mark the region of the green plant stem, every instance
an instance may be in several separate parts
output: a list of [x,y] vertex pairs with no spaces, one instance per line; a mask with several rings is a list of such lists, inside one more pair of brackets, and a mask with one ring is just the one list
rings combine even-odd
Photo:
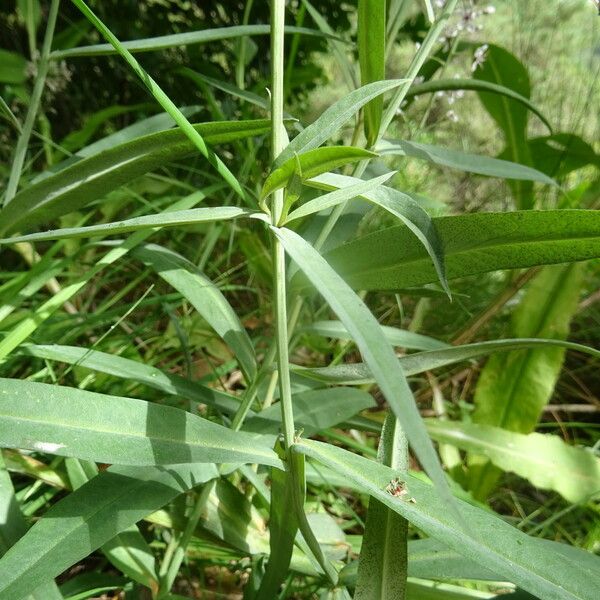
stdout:
[[28,146],[38,112],[48,70],[49,60],[60,0],[52,0],[50,7],[44,40],[40,57],[37,67],[37,74],[32,93],[26,118],[15,148],[15,153],[11,167],[4,200],[4,205],[8,204],[16,195],[22,172]]

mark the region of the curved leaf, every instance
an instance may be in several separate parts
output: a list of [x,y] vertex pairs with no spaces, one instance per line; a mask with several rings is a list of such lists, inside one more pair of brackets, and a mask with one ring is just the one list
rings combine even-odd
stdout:
[[[194,152],[195,146],[179,128],[147,135],[104,151],[81,161],[21,191],[0,213],[0,233],[22,229],[30,229],[42,223],[46,223],[59,216],[73,212],[137,177],[170,162],[180,159]],[[265,120],[234,122],[218,122],[193,125],[195,129],[207,143],[217,144],[266,133],[270,128],[270,122]]]
[[355,483],[364,491],[404,517],[421,530],[471,560],[475,561],[544,600],[592,600],[600,586],[600,560],[596,557],[589,559],[598,566],[590,572],[589,565],[565,560],[563,553],[555,549],[558,544],[544,545],[511,526],[492,513],[473,506],[461,500],[455,499],[463,518],[477,534],[472,536],[457,527],[444,500],[440,498],[433,487],[406,473],[402,475],[408,495],[415,499],[414,503],[388,493],[385,489],[397,475],[393,469],[331,445],[309,440],[301,440],[293,446],[293,451],[302,453],[333,469]]
[[[521,211],[509,213],[484,213],[432,218],[433,223],[441,240],[448,279],[505,269],[525,268],[538,265],[579,261],[600,257],[600,211],[588,210],[553,210],[549,211]],[[425,250],[405,227],[392,227],[357,239],[327,253],[326,258],[353,288],[368,290],[395,290],[435,282],[438,277]]]
[[538,108],[530,101],[528,97],[523,96],[511,88],[488,81],[476,79],[469,79],[453,78],[451,79],[437,79],[418,84],[414,84],[405,97],[409,99],[420,95],[442,91],[465,90],[484,92],[488,92],[502,96],[504,96],[521,104],[536,115],[552,133],[552,128],[548,120]]
[[280,467],[281,463],[271,448],[272,439],[233,431],[182,410],[140,400],[105,395],[71,388],[11,379],[0,379],[0,447],[21,448],[112,464],[138,465],[142,466],[199,462],[255,462]]

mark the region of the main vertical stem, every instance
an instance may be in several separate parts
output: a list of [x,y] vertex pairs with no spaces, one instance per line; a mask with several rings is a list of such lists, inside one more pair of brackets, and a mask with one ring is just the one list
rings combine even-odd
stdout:
[[[287,450],[294,444],[294,424],[292,404],[289,366],[286,287],[286,278],[285,255],[283,247],[277,238],[273,237],[273,277],[274,303],[274,318],[276,330],[277,358],[284,441]],[[284,46],[285,0],[271,0],[271,51],[272,71],[271,94],[271,121],[272,125],[271,140],[272,160],[276,159],[286,145],[286,135],[283,124],[284,80]],[[273,192],[271,207],[271,215],[273,227],[279,223],[284,208],[284,189]]]

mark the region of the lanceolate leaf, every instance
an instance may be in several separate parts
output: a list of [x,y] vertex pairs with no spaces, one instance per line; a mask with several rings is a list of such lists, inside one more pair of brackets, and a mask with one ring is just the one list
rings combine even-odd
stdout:
[[[386,29],[386,0],[358,0],[358,26],[357,35],[359,60],[362,85],[385,79],[385,51]],[[364,117],[365,133],[369,147],[376,141],[379,131],[383,109],[383,98],[379,96],[369,102],[364,108]]]
[[[79,162],[23,190],[0,213],[0,233],[22,229],[30,229],[42,223],[46,223],[59,216],[75,211],[124,184],[166,163],[178,160],[194,152],[194,146],[179,128],[147,135],[106,150]],[[268,120],[240,122],[219,122],[194,125],[207,143],[216,144],[266,133],[271,128]]]
[[[502,269],[524,268],[537,265],[580,261],[600,257],[600,211],[586,210],[553,210],[549,211],[521,211],[509,213],[485,213],[433,218],[432,221],[440,238],[445,260],[447,278],[452,279]],[[374,290],[395,290],[435,282],[437,275],[425,250],[405,227],[393,227],[367,235],[331,251],[325,257],[354,289]]]
[[436,441],[453,445],[463,450],[486,457],[495,465],[505,471],[511,471],[527,479],[537,487],[557,491],[569,501],[574,503],[587,501],[600,492],[600,460],[590,451],[566,444],[558,436],[533,433],[527,435],[519,434],[496,427],[471,423],[461,423],[431,419],[427,421],[428,432]]
[[342,321],[356,343],[365,361],[369,366],[389,405],[407,433],[407,437],[419,459],[434,482],[440,494],[451,507],[452,499],[436,453],[426,431],[405,376],[391,346],[385,337],[377,321],[359,297],[355,295],[345,282],[329,265],[313,247],[297,234],[284,228],[272,228],[281,241],[286,251],[310,280]]
[[[436,228],[431,218],[419,204],[411,197],[388,186],[380,186],[373,190],[361,193],[362,197],[386,210],[402,221],[410,231],[414,234],[429,256],[438,278],[448,295],[449,291],[445,270],[443,247]],[[331,173],[327,173],[309,180],[308,184],[327,189],[336,188],[343,188],[356,185],[359,180],[355,178]]]
[[256,213],[247,209],[226,206],[222,207],[191,209],[137,217],[120,221],[85,227],[71,228],[64,228],[5,239],[0,239],[0,244],[5,244],[26,241],[38,241],[113,235],[157,228],[170,227],[183,227],[201,223],[228,220],[243,216],[249,216]]
[[141,260],[153,269],[166,281],[183,295],[230,347],[234,352],[248,381],[253,380],[257,369],[256,358],[251,340],[232,307],[214,283],[199,271],[195,265],[180,255],[158,245],[146,245],[136,248],[133,252],[133,256]]
[[[401,357],[398,359],[406,376],[414,375],[438,368],[486,355],[490,353],[528,348],[544,348],[559,347],[579,351],[600,359],[600,351],[583,345],[558,340],[544,339],[509,339],[503,340],[477,343],[437,350],[416,353]],[[295,367],[297,372],[324,382],[330,383],[360,385],[374,382],[374,377],[366,363],[353,363],[330,367],[312,368]]]
[[0,561],[0,598],[20,598],[27,594],[43,581],[58,575],[135,523],[160,508],[178,495],[219,475],[214,464],[192,464],[140,468],[112,466],[54,505]]
[[475,561],[540,598],[547,600],[592,600],[600,584],[600,561],[595,557],[588,560],[599,565],[591,571],[588,563],[566,560],[564,554],[555,549],[558,545],[548,546],[514,528],[491,513],[459,500],[455,500],[464,520],[469,523],[474,536],[469,535],[456,525],[448,510],[445,500],[439,497],[434,488],[408,474],[402,475],[409,498],[414,498],[414,503],[391,494],[385,489],[397,475],[393,469],[331,445],[303,439],[293,447],[295,452],[301,452],[341,474],[359,486],[367,493],[403,516],[422,531],[471,560]]
[[309,126],[296,136],[275,160],[274,167],[278,167],[291,158],[296,154],[300,154],[312,149],[317,148],[339,131],[343,125],[359,111],[366,103],[382,94],[395,88],[408,80],[388,80],[371,83],[351,92],[328,108]]
[[552,185],[556,183],[552,179],[543,173],[532,168],[512,162],[489,157],[471,154],[456,150],[404,140],[383,140],[376,145],[377,154],[403,156],[421,159],[435,164],[482,175],[502,178],[534,181]]
[[366,150],[350,146],[332,146],[306,151],[291,158],[272,171],[265,181],[261,194],[261,198],[265,198],[274,191],[285,186],[294,174],[305,180],[343,165],[375,156],[375,154]]
[[[244,25],[209,29],[191,32],[168,35],[151,38],[121,42],[122,46],[132,53],[156,51],[174,47],[208,43],[210,42],[256,35],[269,35],[271,26],[266,25]],[[98,44],[96,45],[86,46],[54,51],[51,55],[51,59],[60,60],[67,58],[76,57],[114,55],[118,53],[111,44]],[[340,39],[317,30],[291,26],[286,26],[284,31],[288,34],[300,34],[321,37],[329,37],[340,40]]]
[[198,462],[257,462],[279,467],[280,462],[271,448],[272,439],[233,431],[182,410],[140,400],[104,395],[71,388],[11,379],[0,379],[0,446],[26,449],[106,463],[144,466]]

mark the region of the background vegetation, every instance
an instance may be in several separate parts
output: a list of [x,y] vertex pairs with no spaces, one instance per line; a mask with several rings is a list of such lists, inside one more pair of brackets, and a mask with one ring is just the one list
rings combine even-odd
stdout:
[[[273,434],[279,425],[279,389],[270,371],[255,380],[244,357],[246,338],[232,340],[209,308],[224,298],[252,339],[250,353],[263,361],[276,334],[271,235],[258,220],[243,225],[225,218],[180,229],[164,228],[122,260],[105,261],[115,241],[108,237],[26,240],[0,246],[0,392],[10,395],[12,380],[49,384],[183,408],[218,424],[232,425],[232,411],[256,381],[255,414],[247,422],[246,431]],[[447,24],[386,136],[525,164],[559,183],[555,186],[486,176],[485,167],[460,154],[426,160],[395,155],[371,161],[367,174],[370,178],[397,171],[385,185],[411,193],[430,216],[540,209],[599,209],[600,197],[600,20],[592,3],[584,0],[464,2]],[[269,467],[243,467],[216,478],[207,471],[183,475],[180,490],[138,507],[134,521],[99,543],[103,525],[76,505],[60,505],[79,488],[98,498],[111,486],[96,478],[108,467],[92,456],[60,457],[52,445],[7,443],[13,421],[0,414],[2,457],[0,500],[0,574],[0,598],[54,598],[55,588],[32,589],[25,572],[40,568],[39,582],[55,578],[63,598],[118,597],[262,598],[278,517],[269,506],[269,488],[286,487]],[[585,566],[600,550],[598,427],[600,378],[597,355],[558,347],[511,350],[411,372],[410,384],[455,494],[488,515],[493,511],[524,533],[588,552],[563,558]],[[580,258],[512,264],[513,270],[478,270],[451,279],[452,303],[436,281],[384,286],[354,284],[352,268],[344,267],[342,242],[399,225],[396,216],[376,205],[353,200],[327,240],[322,251],[358,290],[402,357],[455,345],[513,338],[550,338],[598,348],[600,340],[600,272],[598,260],[543,266]],[[74,3],[60,2],[49,67],[17,189],[22,195],[79,157],[115,147],[119,142],[170,127],[161,108],[120,55],[76,56],[75,48],[105,41]],[[291,364],[315,370],[312,378],[292,376],[296,421],[309,436],[374,460],[388,404],[373,378],[334,368],[361,361],[361,352],[320,295],[308,294],[290,341]],[[192,123],[267,119],[272,61],[269,34],[167,47],[135,56]],[[313,35],[287,34],[283,77],[285,108],[290,138],[360,84],[356,2],[288,2],[286,24],[313,30]],[[275,595],[288,598],[367,598],[358,563],[370,496],[341,472],[307,461],[306,514],[325,557],[342,575],[338,586],[329,581],[314,549],[299,541]],[[150,170],[64,212],[13,216],[18,225],[10,233],[83,227],[194,206],[206,197],[209,206],[236,206],[236,198],[201,155],[188,152],[161,160]],[[0,179],[8,185],[37,80],[50,3],[20,0],[0,6]],[[157,0],[101,0],[87,3],[120,41],[270,21],[268,2]],[[408,598],[533,598],[503,578],[461,563],[456,552],[435,543],[418,522],[409,525]],[[426,6],[441,14],[441,2],[388,2],[401,8],[383,76],[370,79],[402,78],[430,28]],[[251,196],[256,197],[270,169],[269,125],[248,138],[222,141],[218,153]],[[21,555],[12,547],[32,524],[50,522],[59,514],[56,545],[45,550],[56,571],[41,562],[7,578]],[[413,93],[428,82],[465,80],[498,84],[531,101],[531,105],[457,84]],[[333,137],[341,145],[365,146],[362,123],[350,123]],[[112,484],[126,498],[146,494],[117,469]],[[307,240],[316,241],[323,214],[295,227]],[[419,461],[412,454],[408,468],[417,479],[428,481]],[[6,209],[0,215],[1,238],[7,238]],[[588,237],[597,245],[598,225],[589,225]],[[317,197],[316,190],[303,188],[303,201]],[[399,239],[411,252],[412,236]],[[59,538],[72,530],[71,545]]]

